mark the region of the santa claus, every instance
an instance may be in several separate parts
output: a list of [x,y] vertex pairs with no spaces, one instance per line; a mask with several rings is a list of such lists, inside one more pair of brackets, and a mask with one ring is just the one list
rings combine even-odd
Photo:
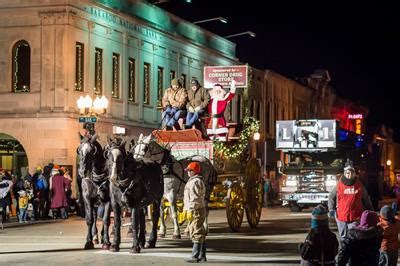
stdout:
[[226,125],[226,121],[224,116],[224,112],[228,104],[233,98],[235,94],[235,88],[236,82],[232,79],[230,86],[230,90],[227,94],[220,84],[213,85],[215,86],[210,91],[211,99],[208,106],[208,112],[210,116],[206,121],[207,129],[207,133],[210,139],[212,140],[216,139],[222,141],[226,141],[227,137],[228,129]]

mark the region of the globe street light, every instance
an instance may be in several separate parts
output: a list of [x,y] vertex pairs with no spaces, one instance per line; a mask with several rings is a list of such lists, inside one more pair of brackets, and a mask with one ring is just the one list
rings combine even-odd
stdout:
[[238,33],[225,36],[224,37],[224,38],[228,38],[244,35],[249,35],[254,38],[255,36],[256,38],[256,33],[255,33],[251,31],[247,31],[239,33]]
[[212,21],[216,21],[217,20],[223,23],[227,23],[229,21],[226,18],[222,17],[213,17],[215,18],[211,18],[197,21],[193,22],[193,24],[198,24]]
[[103,95],[102,97],[96,96],[94,102],[89,95],[84,96],[86,97],[80,96],[77,102],[77,107],[79,108],[80,114],[85,116],[79,117],[79,122],[84,123],[83,127],[92,137],[95,133],[95,124],[97,120],[97,115],[105,114],[108,107],[109,100]]

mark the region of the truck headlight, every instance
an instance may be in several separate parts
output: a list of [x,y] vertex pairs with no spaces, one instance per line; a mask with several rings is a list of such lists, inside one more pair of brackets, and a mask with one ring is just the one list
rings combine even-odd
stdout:
[[326,179],[325,184],[327,187],[331,187],[336,186],[337,182],[336,175],[327,175]]
[[287,178],[286,182],[286,186],[297,186],[297,176],[293,175],[288,175]]

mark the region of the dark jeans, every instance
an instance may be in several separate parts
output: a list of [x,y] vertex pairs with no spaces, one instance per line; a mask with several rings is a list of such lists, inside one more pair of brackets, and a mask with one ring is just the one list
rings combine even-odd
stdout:
[[198,122],[199,118],[201,118],[204,114],[205,111],[202,109],[196,112],[187,112],[186,119],[186,125],[187,127],[191,127]]
[[181,116],[182,110],[181,110],[177,108],[167,107],[165,111],[162,114],[162,120],[164,125],[168,127],[173,127],[177,122]]

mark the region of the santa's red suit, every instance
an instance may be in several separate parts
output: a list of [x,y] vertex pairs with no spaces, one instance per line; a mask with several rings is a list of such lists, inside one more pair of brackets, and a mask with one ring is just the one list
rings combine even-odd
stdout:
[[208,107],[208,112],[210,115],[210,117],[206,119],[207,131],[208,136],[212,139],[217,139],[222,141],[226,141],[227,137],[228,129],[226,126],[226,121],[224,116],[224,112],[229,102],[231,101],[235,94],[235,90],[234,86],[232,86],[230,92],[225,95],[221,100],[215,97],[210,100]]

